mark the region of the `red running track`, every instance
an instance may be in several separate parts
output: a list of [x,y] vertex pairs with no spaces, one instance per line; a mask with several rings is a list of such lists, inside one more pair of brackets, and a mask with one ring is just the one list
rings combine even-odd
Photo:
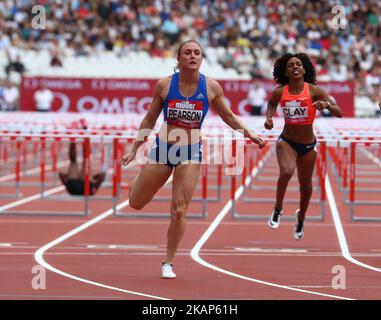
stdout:
[[[1,242],[0,264],[1,268],[0,281],[2,285],[0,299],[225,299],[381,299],[381,269],[380,223],[354,223],[349,221],[349,210],[342,202],[342,195],[330,172],[328,178],[333,189],[327,202],[327,214],[325,222],[307,222],[303,241],[293,240],[293,221],[283,221],[279,230],[270,230],[265,221],[234,221],[227,211],[229,207],[229,190],[224,191],[221,203],[208,204],[208,218],[204,220],[188,220],[186,232],[175,261],[176,280],[161,280],[160,275],[160,264],[165,254],[166,234],[169,219],[138,219],[114,217],[109,211],[111,203],[102,201],[91,202],[92,214],[88,217],[50,217],[2,216],[0,226]],[[39,263],[47,268],[45,289],[33,290],[32,281],[36,274],[32,274],[32,268]],[[332,284],[336,275],[333,271],[334,266],[345,272],[345,289],[334,289]],[[73,205],[67,201],[44,201],[45,208],[68,208]],[[146,213],[153,210],[167,212],[169,204],[164,202],[155,202],[147,206]],[[43,202],[36,200],[17,207],[17,209],[40,209]],[[37,188],[29,188],[25,195],[37,193]],[[268,207],[257,204],[256,209],[266,211]],[[290,215],[294,212],[285,206],[285,214]],[[1,199],[0,205],[14,201]],[[170,189],[164,189],[161,194],[169,194]],[[268,197],[273,197],[273,192],[268,190]],[[342,225],[343,234],[339,233]]]

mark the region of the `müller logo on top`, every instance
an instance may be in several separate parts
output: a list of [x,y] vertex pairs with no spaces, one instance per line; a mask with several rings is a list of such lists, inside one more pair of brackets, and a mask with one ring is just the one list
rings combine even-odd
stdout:
[[283,112],[286,118],[308,118],[308,108],[301,102],[303,101],[298,101],[292,100],[294,101],[287,101],[284,103]]
[[193,110],[195,108],[195,104],[193,103],[189,103],[191,102],[187,100],[185,101],[176,102],[175,105],[176,108],[185,109],[189,109]]
[[189,121],[197,123],[201,121],[202,117],[202,101],[194,101],[170,100],[168,103],[168,108],[167,117],[171,122],[176,121]]

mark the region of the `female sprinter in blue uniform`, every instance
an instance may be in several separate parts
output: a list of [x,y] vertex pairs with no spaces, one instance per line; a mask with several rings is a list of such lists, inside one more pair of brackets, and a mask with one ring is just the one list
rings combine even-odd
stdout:
[[125,167],[135,158],[138,149],[153,128],[161,112],[164,112],[164,122],[153,145],[148,157],[151,163],[145,164],[139,174],[131,185],[129,193],[129,207],[139,210],[149,203],[155,194],[164,184],[174,169],[173,178],[172,199],[170,207],[171,218],[167,236],[167,247],[166,258],[162,265],[162,278],[172,279],[176,277],[172,267],[172,263],[185,230],[185,219],[188,206],[198,181],[202,156],[200,128],[211,104],[217,113],[225,123],[235,130],[244,129],[244,135],[262,148],[266,144],[261,138],[249,131],[224,102],[223,90],[217,81],[207,78],[199,72],[203,56],[201,47],[196,41],[190,40],[180,44],[177,57],[179,72],[158,81],[155,86],[152,103],[140,126],[138,134],[130,152],[123,157],[122,162]]
[[276,146],[276,151],[280,172],[277,184],[276,201],[274,209],[268,222],[269,226],[274,229],[278,228],[283,210],[283,201],[288,183],[297,168],[300,191],[300,206],[296,213],[296,223],[294,231],[294,239],[301,240],[304,234],[304,221],[313,188],[312,183],[312,177],[317,155],[316,148],[316,138],[313,132],[313,126],[316,110],[328,109],[335,117],[342,117],[342,112],[340,108],[327,94],[323,89],[315,85],[316,81],[316,74],[315,69],[308,55],[301,53],[297,54],[285,54],[275,62],[273,74],[274,79],[279,86],[274,91],[268,103],[265,128],[270,130],[274,127],[272,118],[279,103],[283,112],[285,124]]

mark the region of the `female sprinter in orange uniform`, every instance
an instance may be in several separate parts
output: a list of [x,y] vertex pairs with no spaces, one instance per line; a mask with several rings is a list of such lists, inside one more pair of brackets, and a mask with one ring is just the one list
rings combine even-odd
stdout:
[[296,213],[296,223],[294,231],[294,239],[301,240],[304,234],[304,220],[313,189],[312,182],[312,177],[317,156],[316,147],[317,142],[313,130],[313,126],[316,110],[328,109],[335,117],[342,117],[342,112],[340,108],[327,94],[323,89],[315,85],[316,81],[316,74],[315,69],[308,55],[301,53],[296,54],[285,54],[276,61],[273,72],[274,80],[279,86],[274,91],[268,103],[265,126],[269,131],[274,127],[272,118],[279,103],[283,112],[285,123],[282,134],[279,136],[276,148],[277,159],[280,170],[277,186],[275,207],[267,224],[274,229],[278,228],[283,210],[283,201],[288,183],[297,168],[300,191],[300,205]]
[[153,163],[148,163],[143,166],[141,171],[131,185],[129,193],[129,207],[139,210],[149,203],[155,194],[165,183],[173,171],[172,200],[170,206],[171,219],[167,235],[167,251],[165,260],[162,264],[162,278],[172,279],[176,277],[172,267],[172,262],[179,244],[184,234],[186,213],[198,180],[202,156],[200,128],[210,105],[212,105],[217,113],[225,123],[235,130],[243,128],[244,136],[264,148],[265,142],[261,138],[249,131],[224,102],[223,90],[217,81],[207,78],[199,72],[203,57],[202,49],[196,41],[191,40],[183,43],[179,47],[177,57],[179,72],[158,81],[155,86],[152,103],[140,126],[139,132],[130,152],[123,157],[122,162],[125,167],[135,158],[137,150],[152,130],[161,112],[164,112],[164,122],[148,157]]

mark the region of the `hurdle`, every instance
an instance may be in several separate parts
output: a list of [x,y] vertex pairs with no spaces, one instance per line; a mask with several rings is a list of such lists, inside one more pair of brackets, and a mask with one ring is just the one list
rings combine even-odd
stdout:
[[[360,142],[360,148],[358,149],[361,153],[374,162],[375,159],[381,157],[381,145],[376,142],[381,140],[381,135],[366,135],[361,136],[343,136],[341,139],[337,140],[337,147],[335,148],[329,147],[329,154],[332,160],[330,163],[332,171],[337,182],[338,182],[340,191],[343,193],[343,202],[347,201],[349,190],[349,179],[350,173],[349,169],[350,165],[350,145],[351,141]],[[357,170],[357,174],[362,174],[369,175],[369,170],[365,170],[374,168],[374,164],[362,164],[358,163],[356,166]],[[369,184],[379,183],[377,182],[379,181],[371,178],[357,178],[357,182],[365,182]],[[366,148],[370,147],[374,147],[377,148],[377,155],[372,155]],[[359,192],[373,192],[374,189],[370,189],[365,187],[356,191]],[[375,172],[371,172],[371,176],[381,176],[381,172],[377,171]]]
[[[255,166],[252,165],[252,160],[250,160],[248,174],[246,174],[246,170],[243,170],[242,178],[243,194],[244,198],[241,200],[245,203],[273,203],[275,199],[259,198],[248,198],[246,195],[246,189],[250,187],[253,181],[258,175],[273,154],[274,152],[274,146],[268,146],[257,151],[257,159],[255,162]],[[316,171],[318,175],[319,186],[318,190],[320,191],[319,199],[312,199],[310,203],[320,204],[320,212],[316,215],[310,215],[306,217],[307,220],[316,221],[324,221],[326,213],[326,203],[325,180],[327,172],[326,149],[327,141],[323,140],[318,142],[318,155],[316,163]],[[231,214],[234,219],[251,220],[263,220],[268,219],[268,214],[246,214],[238,212],[237,207],[237,203],[238,199],[235,198],[235,194],[237,183],[237,177],[233,175],[231,177],[231,195],[230,199],[232,203]],[[285,199],[285,203],[299,203],[300,199]],[[290,216],[284,216],[283,220],[294,220],[294,217]],[[259,185],[255,190],[261,190]],[[263,188],[263,191],[271,188]]]
[[[131,144],[133,140],[131,138],[117,137],[114,140],[114,149],[113,159],[114,165],[114,171],[113,206],[113,215],[117,217],[132,218],[170,218],[170,213],[150,212],[134,213],[117,210],[118,199],[119,199],[122,187],[121,185],[122,175],[121,165],[120,161],[123,155],[123,144]],[[205,219],[207,216],[207,204],[208,200],[207,183],[208,168],[206,164],[201,164],[201,174],[202,196],[193,202],[201,202],[201,212],[191,212],[187,213],[187,218],[198,218]],[[154,196],[154,198],[150,201],[171,201],[170,197],[167,198]],[[148,143],[147,139],[141,147]],[[169,184],[171,177],[170,177],[166,184]]]
[[[102,184],[103,188],[108,187],[112,188],[112,178],[110,179],[107,168],[112,168],[112,160],[113,136],[127,136],[132,135],[130,130],[125,131],[117,130],[89,129],[64,128],[59,130],[45,130],[47,131],[36,130],[36,134],[52,135],[57,136],[82,136],[86,135],[91,136],[92,146],[92,152],[94,156],[94,150],[101,163],[101,166],[104,170],[106,174],[104,182]],[[50,149],[51,157],[52,161],[53,185],[56,185],[57,169],[57,161],[56,161],[58,152],[57,149],[62,150],[59,146],[62,142],[60,139],[56,139],[51,142]]]
[[[201,179],[207,181],[216,180],[217,185],[210,185],[210,183],[204,183],[196,185],[196,191],[201,189],[201,193],[208,192],[207,201],[211,203],[216,203],[221,202],[222,189],[228,189],[228,186],[223,186],[222,182],[224,178],[222,174],[222,161],[220,157],[222,146],[222,139],[220,135],[217,135],[212,138],[209,133],[202,138],[202,146],[203,154],[202,163],[208,164],[207,168],[202,167],[201,175]],[[171,197],[163,196],[155,196],[154,201],[161,201],[166,202],[171,201]],[[192,202],[203,202],[206,200],[201,196],[196,196],[192,198]],[[214,195],[212,197],[208,191],[209,190],[216,190]],[[162,188],[166,189],[170,188],[170,184],[165,184]],[[212,159],[210,156],[212,145],[213,149],[214,156]],[[212,173],[210,169],[214,169]],[[213,162],[217,159],[216,163]],[[152,139],[148,140],[152,142]],[[208,190],[204,190],[206,187]]]
[[8,149],[7,142],[11,142],[16,143],[16,157],[13,162],[14,164],[14,172],[15,173],[0,177],[0,187],[6,184],[7,181],[12,180],[15,182],[10,185],[15,188],[13,190],[15,191],[10,193],[1,192],[0,197],[1,199],[8,198],[17,198],[21,196],[20,189],[20,173],[21,151],[21,141],[16,141],[16,137],[12,137],[8,140],[0,136],[0,167],[1,173],[4,169],[5,171],[10,168],[7,166],[10,161],[8,154],[9,154]]
[[[53,186],[57,185],[57,168],[67,165],[70,161],[65,161],[57,162],[58,149],[62,149],[58,145],[61,141],[57,138],[49,138],[44,143],[36,138],[40,134],[42,140],[45,135],[46,137],[46,132],[42,132],[35,134],[33,140],[31,134],[18,131],[13,132],[5,131],[1,131],[0,135],[6,137],[13,134],[13,137],[7,137],[8,141],[16,140],[16,137],[20,138],[14,143],[16,147],[13,151],[14,159],[6,159],[8,152],[5,145],[2,160],[4,162],[12,160],[18,167],[15,174],[19,176],[15,178],[17,183],[20,177],[25,178],[34,174],[40,173],[42,169],[45,170],[45,175],[49,174],[53,174],[51,182]],[[40,181],[23,181],[22,186],[39,186],[41,185]],[[9,179],[3,178],[2,185],[12,185],[12,183],[7,181],[13,180],[9,175]],[[49,152],[49,157],[45,156],[47,152]],[[44,163],[44,168],[41,164],[42,160]],[[53,134],[57,137],[57,133]],[[45,155],[41,155],[43,151]]]
[[[348,192],[345,192],[345,204],[349,205],[350,211],[350,218],[352,222],[381,222],[381,217],[377,217],[363,216],[362,217],[356,216],[355,208],[359,205],[368,206],[377,206],[381,205],[381,201],[377,200],[360,200],[356,199],[356,192],[375,193],[379,193],[381,190],[380,188],[366,188],[356,189],[356,183],[359,179],[356,176],[356,150],[357,146],[369,146],[372,144],[377,144],[381,147],[381,141],[357,140],[355,141],[350,141],[349,144],[350,153],[349,170],[349,188]],[[379,157],[374,156],[373,159],[375,167],[381,168],[381,162]],[[379,179],[375,182],[381,185],[381,179]],[[369,184],[368,178],[365,182]],[[347,194],[349,193],[349,199]]]

